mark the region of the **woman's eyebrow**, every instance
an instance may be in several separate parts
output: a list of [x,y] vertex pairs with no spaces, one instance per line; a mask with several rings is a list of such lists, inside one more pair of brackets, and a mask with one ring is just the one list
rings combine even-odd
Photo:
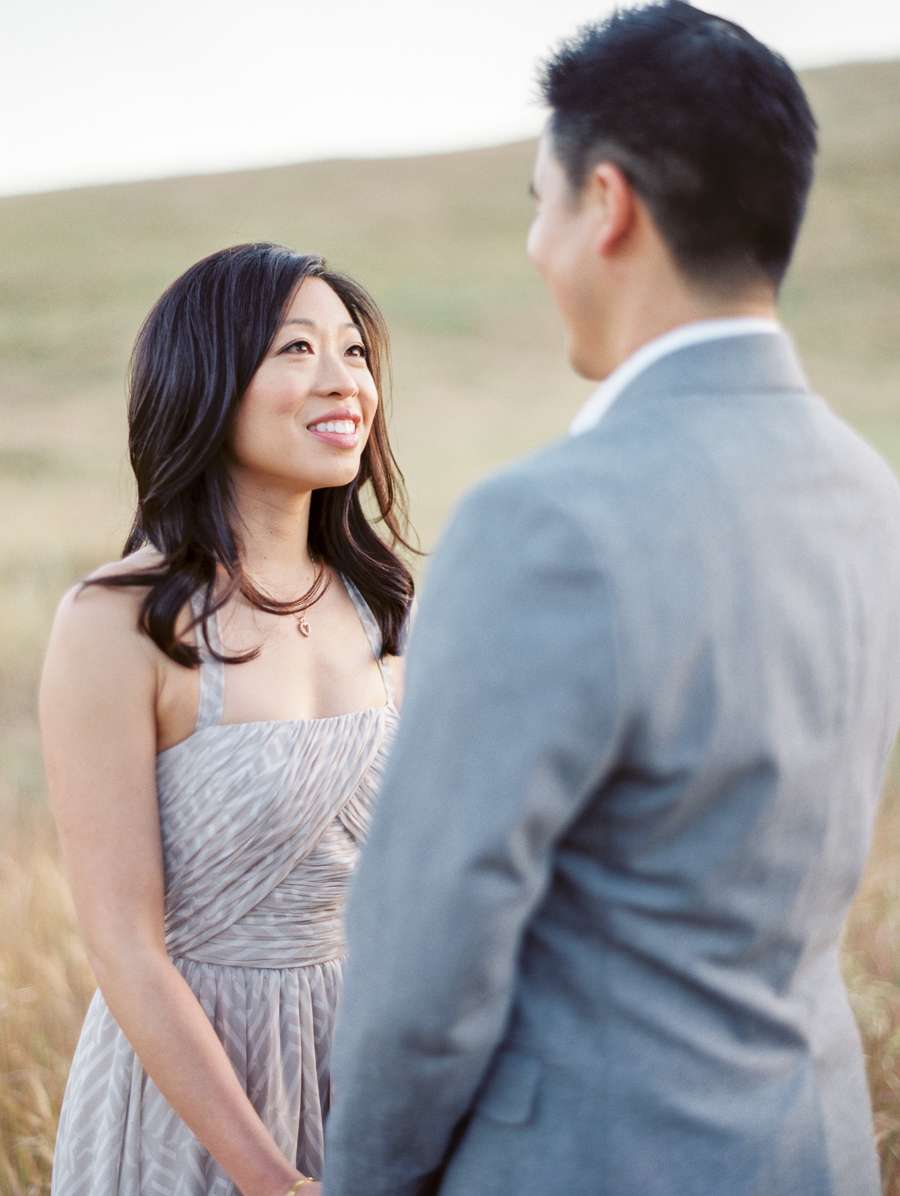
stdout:
[[[317,325],[315,321],[305,317],[290,317],[283,322],[282,327],[292,324],[297,324],[316,329]],[[362,330],[360,326],[352,321],[348,321],[338,327],[342,330],[352,330],[362,334]]]

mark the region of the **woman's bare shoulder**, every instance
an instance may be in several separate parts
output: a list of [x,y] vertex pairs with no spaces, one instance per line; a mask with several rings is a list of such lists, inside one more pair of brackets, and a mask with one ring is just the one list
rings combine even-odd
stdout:
[[[141,573],[152,573],[162,562],[161,556],[146,549],[102,566],[62,597],[49,638],[38,698],[45,735],[53,739],[54,729],[78,727],[77,737],[88,741],[95,733],[128,741],[138,727],[153,726],[154,750],[159,739],[175,742],[189,734],[196,719],[196,678],[162,651],[141,626],[141,606],[149,588],[141,583]],[[190,634],[190,606],[178,618],[184,623],[186,636]],[[136,579],[135,584],[115,584],[119,576]]]
[[54,619],[48,652],[52,655],[60,650],[90,649],[101,657],[111,654],[121,659],[122,650],[144,656],[150,643],[139,627],[140,608],[147,588],[139,584],[95,584],[120,576],[139,577],[141,573],[152,572],[160,563],[161,557],[155,550],[143,548],[125,558],[102,565],[81,582],[72,587],[61,599]]
[[[143,573],[151,574],[163,564],[164,558],[156,549],[149,546],[143,546],[127,556],[117,560],[108,562],[100,566],[89,575],[86,581],[91,582],[119,576],[140,578]],[[141,593],[142,587],[129,585],[121,589],[134,589]],[[96,587],[102,590],[111,587]]]

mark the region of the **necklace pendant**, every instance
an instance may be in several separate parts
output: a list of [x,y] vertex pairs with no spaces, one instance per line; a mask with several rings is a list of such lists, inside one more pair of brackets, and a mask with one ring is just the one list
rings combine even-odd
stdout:
[[310,627],[304,615],[300,614],[298,617],[298,632],[305,638],[310,635]]

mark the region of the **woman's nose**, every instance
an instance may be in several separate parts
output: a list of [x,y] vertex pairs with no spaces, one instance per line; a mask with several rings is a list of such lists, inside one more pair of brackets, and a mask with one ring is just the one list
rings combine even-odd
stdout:
[[318,388],[322,393],[346,395],[352,395],[358,393],[358,386],[352,372],[340,356],[331,354],[323,354],[320,360],[320,366],[318,382]]

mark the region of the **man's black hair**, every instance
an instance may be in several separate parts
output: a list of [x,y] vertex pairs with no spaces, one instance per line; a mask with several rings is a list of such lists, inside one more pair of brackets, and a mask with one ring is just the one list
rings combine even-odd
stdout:
[[551,110],[550,141],[574,192],[580,192],[591,169],[603,159],[616,163],[645,204],[684,275],[702,283],[737,283],[762,275],[777,287],[785,273],[804,212],[816,148],[816,124],[799,81],[785,60],[736,25],[679,0],[617,11],[606,20],[583,28],[544,65],[540,83]]

